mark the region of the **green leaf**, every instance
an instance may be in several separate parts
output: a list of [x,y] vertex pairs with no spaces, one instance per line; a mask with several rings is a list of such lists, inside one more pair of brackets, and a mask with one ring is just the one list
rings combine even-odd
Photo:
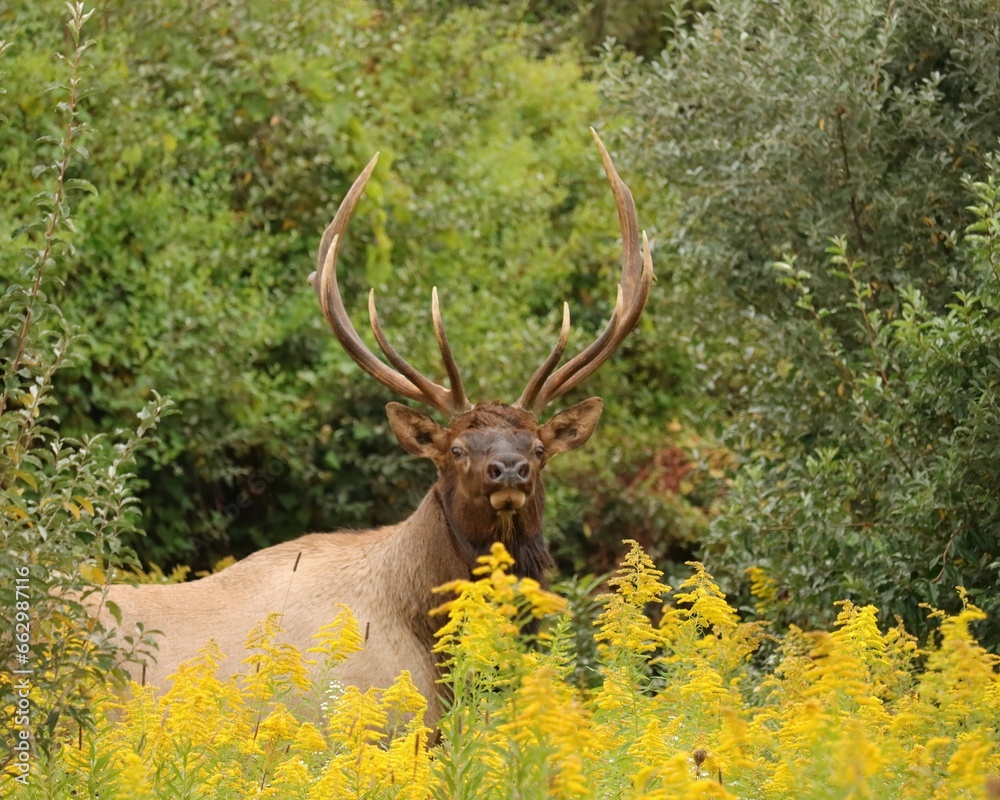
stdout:
[[96,188],[91,182],[84,179],[75,178],[64,181],[64,188],[67,190],[80,190],[95,195],[99,194]]

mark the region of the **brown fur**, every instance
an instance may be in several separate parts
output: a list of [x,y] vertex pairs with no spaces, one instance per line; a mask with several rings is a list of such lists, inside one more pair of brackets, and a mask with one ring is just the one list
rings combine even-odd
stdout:
[[[333,618],[338,603],[350,607],[368,638],[364,650],[348,658],[336,676],[341,683],[361,688],[386,687],[406,668],[430,705],[425,719],[432,725],[441,712],[437,694],[438,669],[432,650],[437,622],[428,613],[441,599],[431,593],[434,586],[468,576],[477,556],[487,553],[494,541],[502,541],[514,558],[516,573],[542,581],[553,563],[541,534],[545,499],[540,473],[551,456],[577,448],[589,438],[600,416],[601,402],[595,398],[568,409],[540,427],[529,413],[501,404],[486,404],[456,418],[446,430],[421,413],[395,403],[388,406],[391,427],[405,450],[435,460],[440,477],[411,516],[399,524],[360,533],[312,534],[262,550],[220,573],[189,583],[168,585],[108,586],[107,596],[123,613],[118,627],[103,604],[99,613],[106,628],[119,627],[121,635],[134,635],[136,622],[160,632],[155,660],[145,665],[146,682],[162,689],[181,662],[191,658],[213,638],[227,657],[219,668],[223,678],[239,670],[247,632],[271,612],[282,612],[283,640],[306,652],[318,628]],[[490,505],[489,495],[497,486],[485,476],[490,464],[506,456],[529,474],[522,486],[526,501],[520,509],[497,511]],[[131,665],[134,680],[142,677],[144,665]]]

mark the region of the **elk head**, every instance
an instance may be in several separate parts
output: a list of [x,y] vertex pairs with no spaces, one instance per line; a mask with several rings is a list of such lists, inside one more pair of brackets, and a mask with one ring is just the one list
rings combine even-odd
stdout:
[[394,392],[441,412],[450,422],[445,428],[428,416],[396,402],[386,406],[390,425],[401,445],[411,454],[433,460],[440,474],[435,488],[454,538],[470,564],[495,541],[503,541],[514,557],[519,574],[539,573],[551,562],[541,538],[544,497],[540,473],[550,458],[583,445],[594,431],[604,403],[593,397],[562,411],[541,425],[537,416],[549,403],[579,385],[610,357],[635,326],[646,303],[654,276],[648,243],[644,233],[640,252],[636,210],[630,191],[619,176],[597,133],[592,131],[616,201],[623,243],[622,275],[614,311],[605,329],[591,344],[558,369],[570,332],[569,307],[564,303],[561,333],[554,347],[532,376],[515,404],[485,403],[474,406],[469,402],[443,326],[436,287],[432,291],[432,321],[450,388],[432,382],[408,363],[387,340],[378,317],[373,289],[369,295],[369,318],[374,335],[388,365],[368,349],[352,325],[340,296],[336,274],[336,259],[342,236],[378,159],[377,153],[353,184],[321,240],[317,270],[309,276],[327,320],[344,349],[363,370]]

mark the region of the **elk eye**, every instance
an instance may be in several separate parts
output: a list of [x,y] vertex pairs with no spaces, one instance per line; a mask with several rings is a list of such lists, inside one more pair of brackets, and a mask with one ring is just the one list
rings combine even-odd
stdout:
[[544,455],[545,449],[543,445],[538,445],[535,449],[535,455],[540,458]]
[[464,451],[459,446],[454,446],[450,449],[452,453],[455,458],[458,458],[464,455]]

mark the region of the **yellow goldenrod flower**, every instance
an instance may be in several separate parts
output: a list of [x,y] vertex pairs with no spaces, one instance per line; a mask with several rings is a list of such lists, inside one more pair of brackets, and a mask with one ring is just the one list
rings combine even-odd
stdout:
[[265,787],[255,796],[263,800],[304,800],[308,797],[307,788],[312,779],[307,765],[299,758],[292,757],[281,761],[275,768],[273,776],[270,780],[264,779]]
[[614,593],[600,597],[606,604],[596,623],[599,629],[594,637],[605,661],[612,662],[621,654],[627,658],[645,660],[645,654],[655,649],[661,637],[644,612],[648,604],[661,602],[663,595],[671,589],[659,581],[663,573],[655,568],[652,562],[635,541],[627,540],[630,549],[617,573],[607,582],[615,589]]
[[675,602],[691,604],[688,613],[689,618],[696,620],[702,629],[714,628],[718,632],[736,628],[738,621],[738,614],[726,603],[725,595],[714,582],[713,578],[705,571],[704,566],[697,562],[687,562],[694,570],[694,574],[680,585],[674,596]]
[[294,646],[279,640],[282,629],[279,622],[281,614],[271,613],[247,634],[246,647],[250,654],[242,661],[246,666],[244,680],[252,697],[259,702],[274,696],[279,698],[292,691],[308,689],[311,685],[304,657]]
[[755,612],[761,616],[770,616],[778,604],[778,583],[759,566],[753,566],[746,570],[751,582],[750,591],[755,600]]
[[292,748],[301,753],[316,753],[325,752],[328,748],[328,744],[320,731],[312,723],[306,722],[301,724],[295,736]]
[[[941,631],[922,651],[900,624],[882,633],[876,608],[841,602],[834,630],[807,633],[794,626],[778,634],[767,667],[747,661],[766,636],[761,622],[743,623],[705,569],[696,563],[654,626],[646,615],[647,606],[661,603],[669,589],[639,546],[632,542],[593,633],[599,648],[596,687],[577,685],[573,629],[564,614],[529,646],[517,633],[526,620],[564,610],[562,600],[510,572],[510,555],[499,545],[484,557],[471,580],[452,582],[438,649],[449,677],[444,712],[434,733],[422,723],[426,705],[407,672],[383,689],[344,687],[330,703],[322,728],[295,716],[319,691],[310,684],[302,655],[282,644],[277,616],[263,621],[248,638],[247,676],[221,682],[215,672],[223,656],[213,644],[175,672],[172,687],[161,695],[133,683],[123,698],[100,686],[91,699],[96,722],[93,731],[59,728],[62,745],[36,764],[38,787],[51,785],[103,800],[148,800],[185,795],[215,800],[246,798],[425,800],[435,797],[641,798],[645,800],[841,798],[845,800],[942,800],[987,797],[1000,770],[1000,659],[978,644],[970,627],[985,615],[966,598],[956,615],[930,610]],[[341,606],[311,651],[323,666],[333,667],[363,645],[356,620]],[[760,592],[769,592],[766,576],[754,575]],[[10,696],[11,681],[0,674],[0,691]]]
[[[326,667],[330,667],[341,663],[353,653],[360,652],[364,645],[364,638],[356,618],[345,604],[336,604],[337,614],[332,621],[321,626],[319,630],[313,638],[318,644],[308,649],[306,653],[315,653],[321,656]],[[315,660],[308,662],[315,665]]]

